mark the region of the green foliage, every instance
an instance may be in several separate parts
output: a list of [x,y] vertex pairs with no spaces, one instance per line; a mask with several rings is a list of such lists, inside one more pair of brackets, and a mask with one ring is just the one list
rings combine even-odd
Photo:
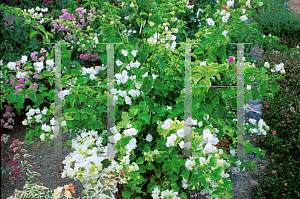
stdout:
[[287,37],[287,38],[291,37],[298,38],[298,42],[299,42],[300,34],[300,16],[295,13],[294,14],[288,5],[285,0],[273,1],[269,1],[265,0],[263,1],[264,5],[262,7],[263,10],[260,9],[257,15],[254,15],[255,19],[258,23],[258,28],[264,35],[268,35],[270,34],[276,36],[280,38],[283,37]]

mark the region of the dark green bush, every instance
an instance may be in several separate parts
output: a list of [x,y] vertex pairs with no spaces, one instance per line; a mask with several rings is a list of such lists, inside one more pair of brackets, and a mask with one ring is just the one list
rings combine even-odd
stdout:
[[289,7],[288,3],[285,2],[285,0],[279,0],[273,1],[274,0],[269,1],[265,0],[263,1],[263,5],[259,10],[257,15],[254,15],[255,19],[258,23],[258,28],[264,35],[268,35],[271,34],[280,38],[281,37],[289,37],[300,38],[300,16],[299,16],[295,13],[293,13]]

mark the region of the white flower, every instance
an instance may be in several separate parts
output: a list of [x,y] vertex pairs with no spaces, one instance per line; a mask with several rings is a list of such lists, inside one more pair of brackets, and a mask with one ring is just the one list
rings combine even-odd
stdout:
[[249,129],[252,134],[253,134],[258,132],[258,130],[253,128],[251,128]]
[[192,166],[195,166],[195,162],[188,159],[187,160],[185,163],[185,165],[188,170],[192,170]]
[[277,65],[276,66],[275,68],[276,72],[277,72],[281,70],[282,66],[281,64]]
[[126,50],[122,50],[121,53],[125,56],[129,55],[128,54],[128,51]]
[[47,60],[46,62],[46,66],[47,65],[51,67],[55,66],[54,65],[54,62],[52,58],[51,60]]
[[262,6],[263,4],[263,2],[259,2],[259,6]]
[[129,20],[130,15],[126,16],[124,18],[125,20]]
[[225,30],[221,33],[225,36],[226,38],[226,36],[228,32],[229,31]]
[[116,142],[121,139],[121,134],[120,133],[116,133],[114,136],[114,143],[118,143]]
[[167,110],[172,109],[172,107],[171,106],[167,106]]
[[234,4],[234,0],[230,0],[232,1],[228,0],[227,2],[227,6],[230,6],[228,7],[232,6],[233,8]]
[[185,136],[183,127],[182,129],[177,130],[177,135],[180,137],[184,137]]
[[210,18],[208,18],[207,20],[206,18],[208,25],[213,26],[214,26],[215,22]]
[[199,127],[203,126],[203,122],[201,120],[198,124]]
[[270,66],[268,62],[265,62],[264,65],[264,67],[269,68],[269,66]]
[[136,57],[138,50],[132,50],[131,52],[134,57]]
[[170,125],[174,122],[170,119],[167,119],[163,125],[161,127],[164,129],[168,129],[172,126]]
[[22,124],[24,125],[28,125],[26,118],[23,122],[22,120]]
[[221,15],[225,15],[226,11],[224,10],[223,9],[220,13]]
[[149,133],[146,137],[146,141],[150,142],[154,139],[153,138]]
[[42,62],[37,62],[33,64],[35,68],[38,72],[39,74],[44,68],[44,63]]
[[251,85],[247,85],[247,90],[251,90]]
[[244,15],[240,17],[241,21],[246,21],[248,18]]
[[209,118],[209,114],[206,114],[206,117],[203,117],[204,120],[208,120]]
[[275,72],[275,70],[273,69],[271,69],[271,72]]
[[185,144],[183,140],[179,143],[178,144],[182,150],[185,146]]
[[242,13],[245,14],[246,10],[247,9],[242,9]]
[[222,19],[223,23],[227,23],[228,18],[225,16],[223,16]]
[[22,54],[21,63],[24,64],[26,63],[28,57],[27,56],[23,56]]
[[125,96],[125,103],[131,105],[132,101],[131,100],[128,96]]
[[15,62],[9,62],[7,65],[7,67],[11,70],[15,70],[16,64]]
[[200,66],[206,65],[206,61],[202,62],[201,61]]
[[53,117],[50,121],[51,125],[58,125],[58,121],[56,121]]
[[62,121],[61,123],[61,127],[66,126],[66,121]]
[[156,79],[157,75],[156,76],[153,72],[152,76],[154,80]]
[[234,150],[230,150],[230,153],[233,157],[236,153],[236,151]]
[[94,74],[90,74],[89,78],[92,80],[98,79],[97,78]]
[[30,117],[31,116],[35,114],[35,109],[30,109],[29,112]]
[[4,65],[3,64],[3,60],[0,60],[0,66]]
[[143,77],[147,77],[148,76],[148,72],[147,72],[143,75],[141,76]]
[[25,72],[18,72],[16,75],[16,77],[20,79],[21,77],[22,79],[26,77],[27,73]]
[[126,90],[122,91],[120,90],[118,91],[120,96],[124,98],[125,98],[126,94],[127,96],[127,91]]
[[239,159],[236,163],[236,164],[238,167],[242,164],[240,160]]
[[256,125],[256,120],[252,118],[250,118],[249,121],[251,124]]
[[133,1],[130,5],[130,7],[134,7]]
[[111,89],[110,92],[111,90],[111,94],[115,95],[117,93],[117,89]]
[[123,63],[118,59],[116,62],[117,66],[121,66]]
[[250,8],[251,8],[250,1],[251,0],[247,0],[246,5],[247,6]]
[[45,134],[44,133],[40,135],[40,137],[41,141],[45,141]]

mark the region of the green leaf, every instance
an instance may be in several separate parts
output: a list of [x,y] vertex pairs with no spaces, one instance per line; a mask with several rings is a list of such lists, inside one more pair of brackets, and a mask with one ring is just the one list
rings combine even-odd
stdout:
[[142,164],[144,163],[144,158],[140,157],[136,160],[136,164],[139,164],[137,165]]
[[127,112],[123,112],[121,118],[126,121],[129,121],[130,119],[130,118]]
[[146,93],[147,93],[151,90],[153,78],[152,76],[150,77],[148,76],[144,78],[144,81],[142,85],[141,90]]
[[80,94],[79,97],[79,102],[81,103],[82,102],[86,102],[86,98],[87,96],[83,94]]
[[258,96],[259,98],[259,91],[257,89],[253,88],[251,89],[252,99],[257,99]]
[[277,92],[278,90],[278,82],[274,81],[271,83],[271,89],[273,94]]
[[72,64],[76,66],[80,69],[81,69],[81,66],[79,62],[77,61],[73,61]]
[[145,112],[144,112],[140,114],[139,118],[145,121],[146,121],[146,123],[150,125],[150,119],[149,115]]
[[123,191],[122,194],[123,198],[126,199],[130,199],[131,197],[131,192],[127,191]]
[[78,70],[74,69],[72,69],[71,72],[71,74],[75,76],[80,75],[82,75],[82,72]]
[[78,114],[75,114],[74,118],[77,120],[80,120],[80,113],[76,113]]
[[154,168],[155,174],[157,178],[160,178],[161,174],[161,169],[159,168]]
[[65,143],[70,146],[72,145],[72,142],[73,141],[69,140]]
[[88,105],[92,106],[94,103],[94,99],[90,99],[88,102]]
[[182,169],[180,176],[184,177],[185,179],[189,179],[190,174],[190,170],[189,172],[186,168],[183,170]]
[[38,27],[44,34],[45,32],[45,28],[41,25],[39,25]]
[[157,53],[157,57],[159,65],[161,70],[165,70],[164,69],[163,61],[160,55],[158,54]]
[[193,74],[194,85],[198,85],[197,84],[201,78],[202,77],[201,74],[197,73],[194,75]]
[[144,15],[148,16],[149,15],[145,12],[141,12],[140,15]]
[[[62,60],[63,66],[67,68],[69,68],[71,63],[71,59],[68,57],[63,57]],[[81,73],[80,70],[79,72]],[[73,70],[75,70],[74,68]]]
[[139,168],[139,172],[142,173],[146,173],[146,167],[144,165],[140,165]]
[[15,19],[15,23],[18,24],[19,24],[20,17],[18,17]]
[[33,37],[37,34],[38,34],[38,31],[34,31],[30,33],[30,39],[31,41]]

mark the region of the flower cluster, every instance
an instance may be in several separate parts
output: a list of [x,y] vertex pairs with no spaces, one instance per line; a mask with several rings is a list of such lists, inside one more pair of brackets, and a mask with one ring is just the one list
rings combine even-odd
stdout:
[[[153,36],[153,37],[148,38],[147,40],[150,45],[153,45],[157,43],[165,43],[167,44],[164,46],[167,48],[169,48],[169,46],[171,51],[175,50],[176,44],[176,36],[171,34],[174,33],[178,33],[178,29],[173,29],[172,33],[169,29],[168,25],[171,25],[167,22],[165,23],[163,23],[164,31],[165,29],[164,34],[161,35],[166,38],[161,38],[160,41],[158,41],[160,37],[161,34],[160,34],[156,32]],[[165,42],[169,41],[173,41],[170,48],[170,44]],[[162,28],[161,25],[160,28]]]
[[[127,166],[126,170],[134,172],[139,170],[139,166],[135,163],[131,164],[129,159],[130,153],[123,157],[120,164],[119,164],[112,159],[110,165],[104,169],[101,162],[108,158],[104,157],[99,157],[98,155],[107,155],[107,146],[103,147],[102,142],[103,138],[98,135],[97,131],[88,131],[87,133],[85,129],[83,130],[78,130],[77,138],[72,139],[72,147],[74,152],[67,156],[63,162],[65,165],[62,175],[63,179],[65,177],[77,178],[83,183],[85,188],[91,188],[95,186],[100,176],[114,172],[118,173],[122,172],[123,168]],[[126,179],[122,179],[120,183],[127,183]],[[130,142],[129,144],[126,146],[130,146]],[[105,132],[103,130],[103,135]],[[116,189],[114,192],[118,191]],[[126,147],[127,149],[130,147]]]
[[[34,19],[41,20],[39,21],[41,24],[44,23],[45,20],[41,17],[43,17],[43,13],[44,13],[48,12],[48,8],[42,8],[36,7],[35,9],[33,8],[27,10],[25,9],[23,10],[23,14],[26,19],[26,16],[29,16]],[[31,19],[27,20],[25,21],[27,22],[31,22]],[[42,11],[39,13],[37,12]]]
[[[151,195],[153,198],[154,199],[158,199],[168,197],[166,198],[171,197],[173,198],[171,199],[180,199],[180,197],[177,197],[178,193],[179,192],[174,192],[171,190],[166,190],[161,192],[158,187],[155,187],[155,188],[152,193]],[[160,193],[161,195],[159,198]]]
[[3,126],[5,128],[9,129],[13,129],[13,126],[8,124],[13,124],[14,126],[14,119],[11,118],[14,117],[15,117],[15,113],[11,112],[14,110],[13,107],[5,105],[6,106],[4,106],[6,110],[4,115],[3,116],[4,118],[8,118],[6,124],[2,118],[1,121],[1,126]]
[[[263,119],[260,119],[258,122],[258,129],[254,128],[251,128],[249,129],[252,134],[256,133],[258,135],[262,135],[266,136],[266,130],[267,130],[269,130],[269,126],[267,126],[265,122],[264,123]],[[250,117],[249,121],[252,125],[256,125],[256,120],[251,118]],[[265,131],[265,129],[262,128],[265,127],[266,129]]]
[[[42,133],[40,136],[41,141],[45,141],[47,135],[47,139],[49,136],[51,140],[52,139],[55,137],[52,133],[51,136],[49,133],[53,132],[53,133],[57,134],[59,129],[58,126],[58,121],[56,121],[53,117],[50,121],[51,126],[45,124],[44,120],[46,120],[46,117],[48,110],[49,109],[45,108],[41,111],[39,108],[35,109],[33,109],[31,108],[26,114],[27,118],[21,123],[24,125],[32,124],[34,122],[41,123],[42,125],[41,129],[48,134]],[[66,121],[62,121],[61,123],[61,127],[66,126]]]

